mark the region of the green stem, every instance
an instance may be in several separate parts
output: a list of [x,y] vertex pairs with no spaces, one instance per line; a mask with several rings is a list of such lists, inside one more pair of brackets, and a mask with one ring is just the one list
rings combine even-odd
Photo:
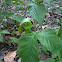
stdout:
[[36,21],[34,21],[34,30],[36,33]]
[[4,5],[5,8],[6,13],[7,11],[7,3],[5,1],[5,7]]

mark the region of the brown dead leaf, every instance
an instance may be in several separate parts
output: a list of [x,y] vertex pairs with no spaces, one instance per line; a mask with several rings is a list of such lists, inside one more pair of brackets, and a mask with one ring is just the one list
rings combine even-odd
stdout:
[[4,57],[4,61],[7,62],[14,62],[14,59],[16,55],[16,51],[9,51],[7,55]]

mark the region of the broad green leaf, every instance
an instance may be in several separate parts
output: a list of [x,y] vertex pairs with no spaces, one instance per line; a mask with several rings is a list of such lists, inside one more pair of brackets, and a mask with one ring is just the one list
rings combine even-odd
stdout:
[[58,35],[62,40],[62,26],[61,26],[58,33]]
[[52,54],[57,54],[57,56],[59,56],[62,45],[62,41],[61,40],[56,34],[53,29],[46,29],[42,31],[37,34],[37,37],[39,41],[40,41],[42,45],[46,47],[48,51],[49,50]]
[[9,34],[11,33],[6,30],[3,30],[2,33],[5,34]]
[[23,17],[18,15],[14,15],[12,16],[13,20],[15,20],[19,22],[21,22],[23,19]]
[[28,33],[30,34],[26,34],[23,38],[19,40],[18,47],[18,51],[17,49],[18,54],[21,58],[21,62],[38,62],[39,49],[38,43],[36,37],[36,33]]
[[40,2],[42,0],[31,0],[34,2]]
[[57,35],[58,35],[59,29],[52,29],[56,34]]
[[48,57],[47,62],[55,62],[55,59],[51,58],[49,58]]
[[56,33],[56,35],[58,35],[59,29],[54,29],[54,30]]
[[58,51],[57,53],[53,53],[52,56],[52,58],[56,58],[58,55],[59,59],[61,57],[61,53]]
[[41,26],[42,26],[46,12],[45,6],[42,4],[32,3],[32,7],[30,8],[29,9],[29,13],[40,25]]
[[[31,19],[29,18],[25,18],[25,20],[24,18],[20,24],[19,29],[18,30],[20,34],[23,27],[25,29],[30,29],[32,26]],[[24,25],[23,26],[23,24],[24,24]]]

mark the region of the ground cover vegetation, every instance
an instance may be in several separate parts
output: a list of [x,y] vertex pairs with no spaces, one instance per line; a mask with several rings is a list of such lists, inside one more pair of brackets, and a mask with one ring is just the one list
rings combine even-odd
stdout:
[[[0,51],[0,58],[1,62],[8,62],[12,62],[12,61],[9,61],[7,58],[7,61],[5,59],[5,57],[9,50],[10,51],[17,51],[16,56],[14,53],[15,57],[15,60],[13,60],[13,62],[15,61],[15,62],[18,62],[18,60],[20,58],[21,61],[19,61],[20,62],[62,62],[62,1],[60,0],[59,1],[55,0],[1,0],[0,3],[0,46],[1,44]],[[42,56],[42,54],[44,58],[43,60],[41,56]],[[46,59],[45,57],[46,55]]]

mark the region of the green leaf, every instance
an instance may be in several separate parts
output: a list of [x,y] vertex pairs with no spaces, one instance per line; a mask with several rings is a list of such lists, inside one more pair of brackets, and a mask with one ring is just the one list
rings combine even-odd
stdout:
[[17,43],[18,41],[18,39],[14,38],[11,39],[7,42],[11,43],[13,42]]
[[31,0],[34,2],[40,2],[42,0]]
[[1,59],[0,62],[2,62]]
[[16,3],[21,0],[13,0],[11,1],[15,1]]
[[5,0],[6,3],[10,3],[12,1],[10,0]]
[[0,42],[3,42],[3,37],[0,33]]
[[[18,32],[21,33],[22,28],[26,29],[26,30],[31,28],[32,26],[31,19],[29,18],[25,18],[25,20],[24,18],[20,24],[19,29],[18,27]],[[23,24],[24,24],[24,25],[23,26]]]
[[58,35],[62,40],[62,26],[61,26],[58,33]]
[[3,30],[2,33],[5,34],[9,34],[11,33],[6,30]]
[[32,3],[32,7],[30,8],[29,9],[29,13],[40,25],[41,26],[42,26],[46,12],[45,6],[42,4]]
[[44,61],[38,61],[41,62],[46,62]]
[[17,0],[11,0],[17,2],[19,1]]
[[0,11],[0,20],[3,20],[4,17],[1,15],[1,9]]
[[58,8],[61,10],[62,13],[62,7]]
[[54,61],[57,62],[62,62],[62,57],[61,59]]
[[41,52],[46,53],[47,52],[47,48],[45,46],[41,46]]
[[1,21],[1,22],[5,28],[6,26],[7,28],[7,22],[5,21]]
[[55,59],[51,58],[49,58],[48,57],[47,62],[55,62]]
[[50,3],[54,0],[46,0],[48,4],[49,3]]
[[23,17],[18,15],[14,15],[12,16],[13,20],[15,20],[19,22],[21,22],[23,19]]
[[36,33],[28,33],[30,34],[26,34],[23,38],[19,40],[18,49],[17,51],[19,55],[21,58],[21,62],[38,62],[39,49],[38,43],[36,37]]
[[3,42],[3,37],[1,33],[2,33],[2,30],[0,30],[0,42]]
[[25,6],[24,2],[23,1],[19,1],[21,4]]
[[12,34],[16,34],[16,31],[14,30],[13,29]]
[[58,35],[59,29],[53,29],[56,33],[56,35]]
[[48,51],[49,50],[52,54],[57,54],[55,55],[60,56],[59,53],[60,55],[60,50],[62,50],[61,47],[62,47],[62,43],[61,39],[57,36],[53,29],[46,29],[42,31],[37,34],[37,37],[39,41],[40,41],[42,45],[46,47]]
[[2,12],[1,14],[4,16],[9,17],[13,15],[13,13],[7,12]]

